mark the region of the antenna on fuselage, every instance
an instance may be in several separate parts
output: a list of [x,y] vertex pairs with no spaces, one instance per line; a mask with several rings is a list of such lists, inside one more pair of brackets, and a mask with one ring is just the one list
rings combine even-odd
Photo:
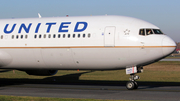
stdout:
[[39,12],[38,14],[39,18],[42,18]]

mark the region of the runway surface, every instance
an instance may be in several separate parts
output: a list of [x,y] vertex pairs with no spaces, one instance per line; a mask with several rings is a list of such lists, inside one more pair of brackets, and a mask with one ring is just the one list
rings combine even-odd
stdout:
[[179,101],[180,99],[180,86],[140,86],[138,90],[128,90],[124,87],[126,86],[117,86],[109,85],[111,86],[101,85],[87,85],[75,84],[71,85],[67,84],[16,84],[18,85],[14,84],[13,85],[9,85],[3,86],[0,87],[0,95],[5,95],[24,96],[44,97],[48,97],[67,98],[71,98],[100,99],[104,99],[133,100],[144,100],[173,101]]

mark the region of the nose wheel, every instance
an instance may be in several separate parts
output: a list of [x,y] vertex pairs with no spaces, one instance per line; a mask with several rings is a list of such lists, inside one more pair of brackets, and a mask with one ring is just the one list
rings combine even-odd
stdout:
[[137,89],[138,87],[138,85],[136,81],[130,81],[126,83],[126,88],[129,90]]
[[129,90],[133,90],[138,88],[138,85],[136,81],[134,81],[140,78],[140,77],[133,74],[131,74],[130,81],[129,80],[126,84],[126,88]]

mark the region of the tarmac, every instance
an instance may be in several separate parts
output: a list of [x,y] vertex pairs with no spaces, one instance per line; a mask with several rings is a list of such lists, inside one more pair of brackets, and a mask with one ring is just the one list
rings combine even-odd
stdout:
[[4,95],[23,96],[44,97],[66,98],[93,99],[104,99],[123,100],[147,100],[166,101],[179,101],[180,99],[180,86],[141,86],[136,90],[128,90],[124,87],[126,86],[115,86],[91,85],[86,85],[76,84],[72,85],[66,84],[23,84],[17,85],[19,84],[15,85],[12,85],[0,87],[0,95]]

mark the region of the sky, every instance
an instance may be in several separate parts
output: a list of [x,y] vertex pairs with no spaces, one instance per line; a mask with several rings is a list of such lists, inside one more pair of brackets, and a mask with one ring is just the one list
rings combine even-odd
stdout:
[[100,15],[117,15],[128,16],[138,18],[149,22],[157,26],[161,29],[163,33],[171,37],[174,41],[179,42],[180,42],[180,0],[0,0],[0,19],[15,18],[31,18],[38,17],[38,13],[40,13],[42,17],[48,17],[67,16],[65,15],[74,16],[81,16]]

